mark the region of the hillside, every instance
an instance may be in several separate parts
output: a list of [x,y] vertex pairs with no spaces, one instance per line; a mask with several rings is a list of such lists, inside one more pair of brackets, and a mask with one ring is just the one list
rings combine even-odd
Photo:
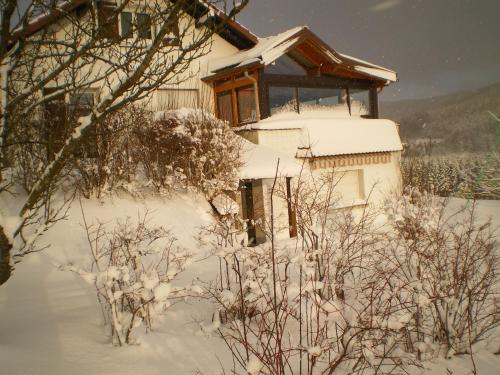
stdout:
[[432,139],[437,141],[433,151],[438,153],[449,152],[482,152],[491,150],[495,143],[496,131],[497,133],[495,122],[488,111],[500,116],[500,83],[497,84],[481,89],[453,94],[435,98],[381,103],[381,117],[392,119],[401,124],[401,134],[404,141],[414,145],[417,141]]

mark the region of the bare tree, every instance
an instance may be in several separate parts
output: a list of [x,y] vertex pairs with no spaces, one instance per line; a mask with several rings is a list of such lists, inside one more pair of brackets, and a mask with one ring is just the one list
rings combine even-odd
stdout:
[[[18,155],[28,152],[25,145],[35,145],[38,151],[37,167],[33,171],[28,189],[16,213],[1,211],[2,217],[11,217],[7,224],[5,220],[0,221],[0,285],[8,280],[13,266],[27,254],[36,250],[36,239],[64,213],[64,205],[54,205],[51,198],[61,185],[61,178],[68,163],[95,134],[95,124],[111,113],[131,103],[147,99],[160,85],[178,84],[192,76],[192,63],[209,52],[213,34],[240,11],[249,1],[245,0],[229,7],[225,1],[210,1],[197,2],[186,0],[120,1],[116,3],[93,0],[31,0],[26,3],[18,0],[0,0],[0,58],[1,74],[0,141],[0,198],[4,198],[13,192],[15,187],[11,175]],[[209,9],[198,18],[188,16],[186,10],[195,5]],[[53,110],[48,118],[43,113],[58,103],[67,103],[71,106],[58,106],[64,110],[55,115]],[[120,14],[131,5],[134,11],[120,18]],[[218,10],[214,4],[224,7],[224,12]],[[84,93],[93,93],[91,101]]]

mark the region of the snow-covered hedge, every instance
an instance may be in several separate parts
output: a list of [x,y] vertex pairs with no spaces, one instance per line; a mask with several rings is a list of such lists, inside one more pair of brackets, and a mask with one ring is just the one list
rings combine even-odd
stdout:
[[135,194],[150,189],[160,193],[174,189],[193,189],[203,192],[210,200],[221,192],[236,190],[238,181],[238,169],[240,165],[240,139],[225,123],[209,113],[199,109],[185,109],[153,113],[136,106],[131,106],[108,117],[99,124],[94,140],[88,140],[91,151],[76,155],[71,167],[78,187],[86,196],[97,195],[123,189]]
[[182,109],[177,111],[157,112],[153,121],[147,126],[136,127],[135,131],[138,141],[138,152],[137,157],[143,167],[147,179],[158,189],[174,186],[193,187],[205,193],[209,200],[225,190],[236,190],[238,183],[238,170],[240,166],[239,155],[241,144],[241,140],[227,125],[224,121],[217,119],[214,115],[199,109]]

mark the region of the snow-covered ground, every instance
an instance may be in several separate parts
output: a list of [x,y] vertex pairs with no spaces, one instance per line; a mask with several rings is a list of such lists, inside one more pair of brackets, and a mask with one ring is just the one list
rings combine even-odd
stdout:
[[[57,270],[55,264],[71,262],[80,263],[87,259],[88,253],[79,205],[74,203],[70,213],[70,220],[58,223],[46,237],[52,244],[51,248],[41,253],[29,256],[16,268],[13,278],[0,288],[0,374],[177,374],[221,374],[221,364],[230,364],[230,359],[222,341],[216,337],[210,337],[202,333],[199,322],[209,325],[214,309],[205,301],[193,298],[173,306],[154,332],[139,337],[140,345],[120,348],[111,346],[103,328],[100,309],[93,289],[74,274]],[[151,222],[172,228],[180,244],[196,252],[195,259],[183,276],[181,282],[188,283],[196,277],[206,281],[217,272],[214,258],[205,258],[206,250],[199,249],[195,237],[201,227],[211,222],[210,207],[201,198],[189,195],[182,195],[170,200],[149,199],[145,202],[124,198],[116,198],[103,204],[93,201],[84,201],[84,209],[88,220],[98,219],[102,222],[109,222],[128,216],[135,218],[147,208],[151,211]],[[424,370],[415,370],[416,373],[446,374],[447,367],[457,375],[471,373],[471,361],[467,356],[450,360],[440,360],[426,363]],[[475,357],[479,375],[497,374],[500,367],[500,357],[481,350]],[[492,216],[496,227],[500,226],[500,201],[484,201],[479,203],[478,214],[482,220]],[[454,200],[452,204],[462,204],[461,200]]]

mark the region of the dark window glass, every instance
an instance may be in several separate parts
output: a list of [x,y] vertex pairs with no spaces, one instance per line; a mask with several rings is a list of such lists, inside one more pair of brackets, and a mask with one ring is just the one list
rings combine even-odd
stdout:
[[77,93],[79,94],[70,95],[69,100],[69,107],[71,112],[75,113],[78,116],[76,117],[89,115],[91,111],[94,104],[94,95],[91,93]]
[[237,92],[238,108],[238,114],[239,124],[251,123],[257,121],[256,105],[255,98],[255,92],[253,86],[248,86],[246,87],[239,88],[235,91]]
[[118,20],[116,11],[115,7],[105,6],[101,5],[98,9],[98,25],[99,29],[98,33],[99,37],[104,38],[115,40],[119,38],[118,27]]
[[299,88],[299,96],[300,110],[315,109],[321,108],[322,109],[331,109],[335,110],[339,109],[348,111],[347,102],[347,94],[345,89],[319,88]]
[[218,116],[219,118],[228,122],[230,126],[234,125],[233,117],[232,102],[232,95],[231,91],[225,91],[217,95],[218,107]]
[[138,37],[144,39],[151,39],[152,37],[151,29],[152,27],[151,18],[149,14],[143,14],[139,13],[135,16],[137,17],[137,21]]
[[278,59],[274,62],[265,68],[265,73],[269,74],[273,74],[294,75],[303,76],[307,75],[306,70],[298,63],[287,55],[284,55]]
[[[76,122],[79,117],[86,116],[91,113],[95,98],[93,93],[86,92],[88,93],[77,93],[69,96],[69,111],[71,117],[75,123],[74,126],[76,126]],[[80,158],[87,157],[97,157],[97,152],[98,136],[95,123],[93,124],[83,139],[80,147],[75,151],[75,155]]]
[[53,96],[56,90],[51,88],[45,88],[42,93],[46,96],[51,95],[51,99],[44,103],[44,135],[46,144],[47,156],[49,159],[53,159],[54,154],[58,152],[62,146],[70,130],[70,123],[68,120],[67,111],[64,94]]
[[292,87],[288,87],[270,86],[269,89],[269,96],[270,110],[272,114],[279,112],[290,111],[297,111],[296,94],[296,89]]
[[371,115],[370,95],[370,91],[367,89],[349,89],[351,109],[351,114],[355,116],[362,116]]
[[128,12],[122,12],[121,17],[121,34],[123,38],[132,38],[133,34],[133,32],[132,13]]

